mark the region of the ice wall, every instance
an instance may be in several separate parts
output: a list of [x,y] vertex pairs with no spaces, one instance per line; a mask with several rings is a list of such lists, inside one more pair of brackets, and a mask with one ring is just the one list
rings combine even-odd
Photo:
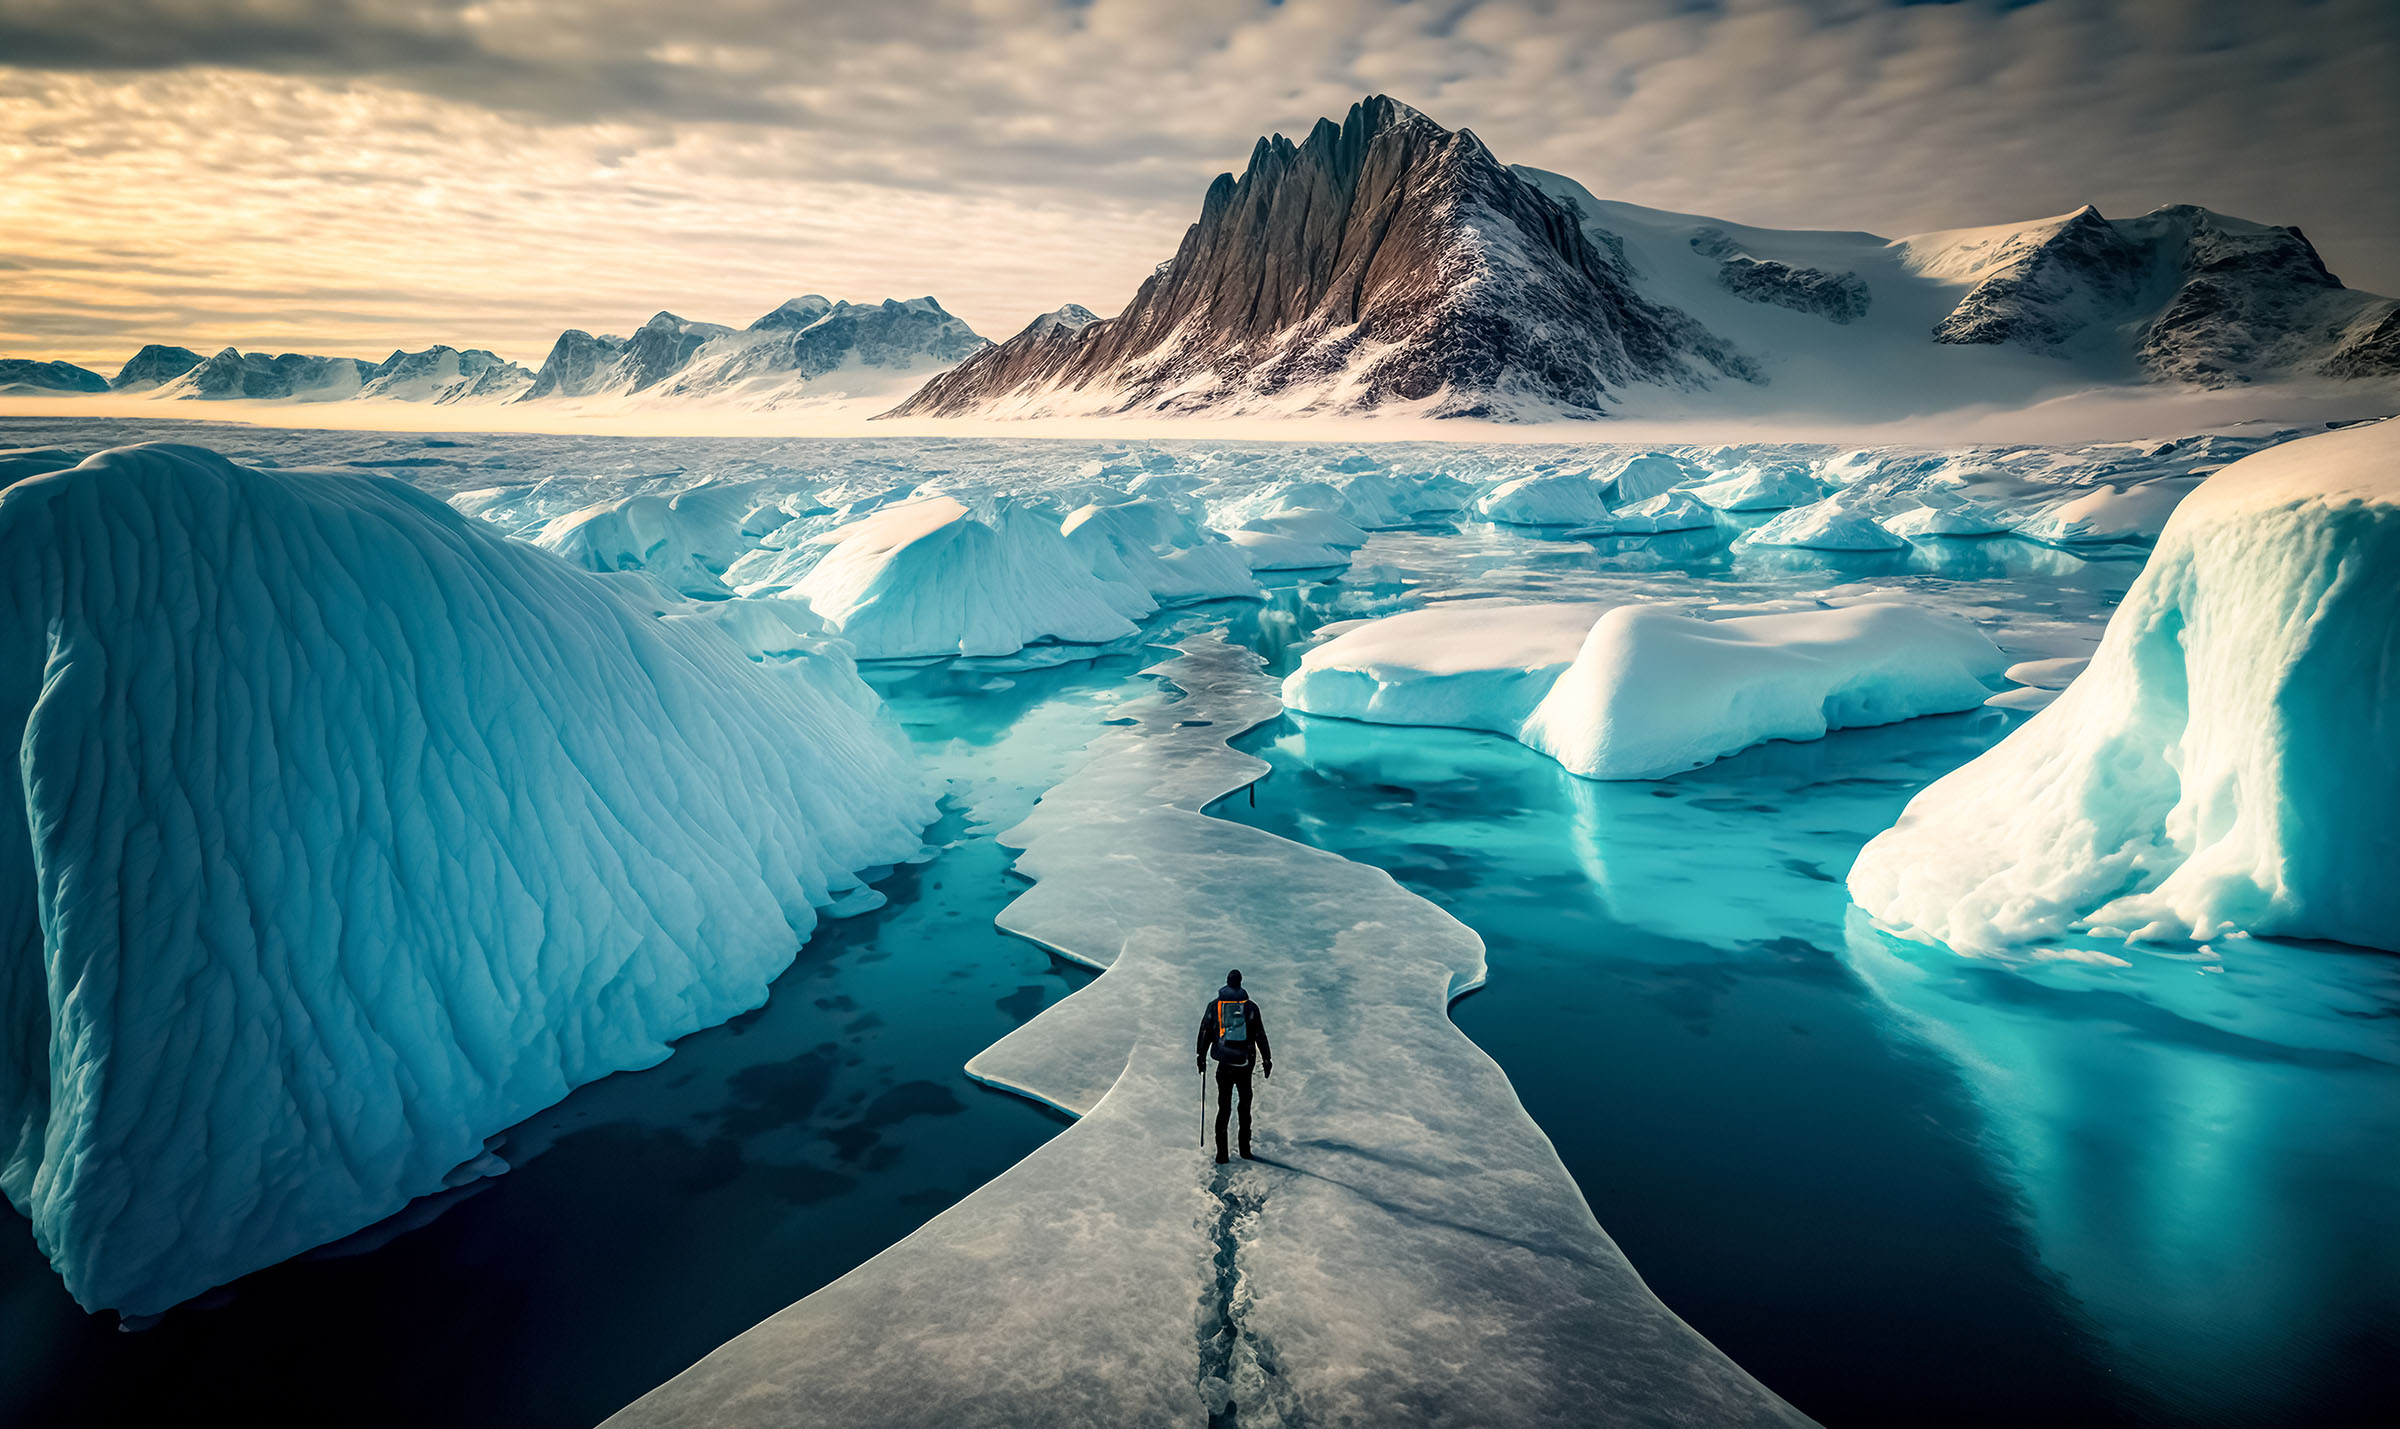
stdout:
[[0,719],[11,761],[0,816],[0,1180],[81,1304],[145,1314],[369,1224],[442,1187],[497,1133],[592,1078],[661,1060],[673,1039],[759,1004],[826,902],[868,868],[912,856],[932,809],[845,656],[793,623],[755,623],[748,652],[704,613],[655,618],[620,578],[586,574],[391,479],[245,469],[197,447],[117,449],[0,494]]
[[2176,508],[2149,563],[2114,615],[2088,669],[2049,706],[1992,750],[1921,792],[1895,826],[1865,847],[1850,876],[1851,895],[1870,915],[1964,950],[1981,952],[2082,927],[2128,937],[2207,939],[2234,932],[2336,940],[2400,950],[2400,715],[2400,423],[2387,421],[2311,437],[2246,457],[2214,475]]
[[[1485,977],[1477,935],[1374,869],[1196,812],[1264,769],[1224,742],[1278,709],[1250,653],[1201,637],[1155,673],[1172,685],[1119,711],[1127,718],[1012,836],[1037,885],[1002,914],[1003,926],[1106,972],[973,1060],[972,1074],[1079,1114],[1075,1124],[1011,1170],[854,1272],[745,1333],[612,1419],[616,1426],[1079,1424],[1136,1426],[1420,1423],[1740,1426],[1806,1422],[1658,1303],[1601,1228],[1504,1076],[1446,1017],[1447,1002]],[[1199,1147],[1192,1042],[1200,1004],[1229,966],[1240,966],[1273,1027],[1277,1074],[1259,1085],[1259,1162],[1217,1169]]]

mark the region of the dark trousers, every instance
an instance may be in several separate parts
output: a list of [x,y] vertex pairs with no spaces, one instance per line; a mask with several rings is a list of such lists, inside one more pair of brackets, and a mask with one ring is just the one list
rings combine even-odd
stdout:
[[1236,1066],[1221,1061],[1217,1065],[1217,1105],[1215,1123],[1216,1154],[1221,1158],[1227,1156],[1227,1134],[1229,1113],[1234,1105],[1234,1094],[1238,1088],[1239,1148],[1247,1154],[1251,1143],[1252,1064]]

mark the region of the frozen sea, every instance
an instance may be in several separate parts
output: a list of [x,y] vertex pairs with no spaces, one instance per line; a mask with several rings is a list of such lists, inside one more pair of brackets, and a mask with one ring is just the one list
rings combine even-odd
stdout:
[[[1212,811],[1384,869],[1482,934],[1491,978],[1453,1017],[1505,1070],[1605,1226],[1661,1298],[1759,1379],[1824,1424],[2352,1424],[2380,1416],[2400,1351],[2400,960],[2351,948],[2254,942],[2017,968],[1889,942],[1848,911],[1843,872],[1916,790],[2000,739],[2024,714],[1992,708],[1758,748],[1666,781],[1593,783],[1500,736],[1285,716],[1241,739],[1273,772]],[[18,1221],[0,1236],[0,1423],[108,1424],[218,1415],[269,1423],[587,1425],[895,1241],[1018,1160],[1064,1124],[1058,1113],[967,1079],[962,1064],[1090,976],[991,923],[1023,886],[995,835],[1021,819],[1126,699],[1152,690],[1150,645],[1218,631],[1287,672],[1326,625],[1460,599],[1658,601],[1721,615],[1889,593],[1971,617],[2016,661],[2086,653],[2148,548],[1935,538],[1872,554],[1731,546],[1763,513],[1651,538],[1579,538],[1452,517],[1374,534],[1343,568],[1268,575],[1268,601],[1203,604],[1152,619],[1141,640],[1010,660],[889,663],[869,672],[946,793],[936,860],[892,875],[884,907],[822,927],[758,1012],[686,1039],[663,1065],[594,1083],[501,1139],[510,1172],[133,1328],[76,1309]],[[449,496],[508,487],[553,508],[704,480],[787,481],[846,498],[934,480],[948,490],[1037,491],[1177,469],[1261,482],[1364,458],[1489,486],[1538,464],[1590,462],[1591,448],[1311,447],[1167,442],[787,441],[339,433],[187,422],[0,422],[0,447],[192,441],[252,463],[380,470]],[[1994,453],[1995,483],[2188,470],[2115,449]]]

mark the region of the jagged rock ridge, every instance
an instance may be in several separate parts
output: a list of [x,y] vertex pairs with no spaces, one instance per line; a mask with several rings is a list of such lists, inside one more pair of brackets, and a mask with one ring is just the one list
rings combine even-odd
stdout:
[[1257,142],[1243,176],[1220,175],[1173,259],[1153,273],[1121,315],[1071,329],[1041,323],[936,379],[889,415],[1195,410],[1358,411],[1403,405],[1439,416],[1601,416],[1619,387],[1645,383],[1686,389],[1756,375],[1749,362],[1682,312],[1641,298],[1622,262],[1590,241],[1574,214],[1504,168],[1472,132],[1448,130],[1399,102],[1378,95],[1354,106],[1341,126],[1322,120],[1298,146],[1279,135]]
[[2190,205],[2171,205],[2134,219],[2111,221],[2088,204],[2051,227],[2031,227],[1991,256],[1979,281],[1933,331],[1937,343],[2006,343],[2059,355],[2128,340],[2138,369],[2149,378],[2212,386],[2285,375],[2377,376],[2400,372],[2400,304],[2343,287],[2298,228],[2251,223]]

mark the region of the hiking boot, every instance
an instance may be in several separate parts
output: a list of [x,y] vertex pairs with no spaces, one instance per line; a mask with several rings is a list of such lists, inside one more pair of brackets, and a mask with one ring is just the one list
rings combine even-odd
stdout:
[[1248,1145],[1243,1145],[1240,1149],[1240,1156],[1246,1160],[1254,1160],[1258,1159],[1253,1153],[1251,1149]]
[[1228,1155],[1221,1150],[1216,1153],[1215,1162],[1220,1165],[1228,1164]]

